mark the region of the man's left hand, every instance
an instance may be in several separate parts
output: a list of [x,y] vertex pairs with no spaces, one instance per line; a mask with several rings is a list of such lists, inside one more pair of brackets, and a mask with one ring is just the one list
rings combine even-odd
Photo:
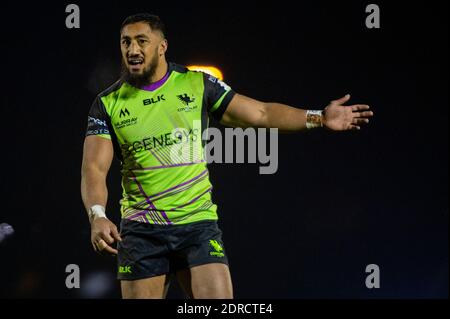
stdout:
[[347,95],[337,100],[331,101],[329,105],[324,109],[322,122],[324,126],[332,130],[338,131],[351,130],[360,130],[361,125],[369,123],[369,118],[373,116],[373,112],[369,111],[370,107],[364,104],[358,104],[346,106],[342,105],[350,99],[350,95],[348,93]]

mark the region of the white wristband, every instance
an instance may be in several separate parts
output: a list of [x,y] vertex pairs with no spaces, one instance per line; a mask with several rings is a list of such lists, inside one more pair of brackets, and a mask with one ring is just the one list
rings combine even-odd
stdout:
[[322,111],[320,110],[307,110],[306,115],[306,128],[309,129],[323,126],[322,117]]
[[104,207],[101,205],[92,205],[94,206],[90,207],[88,211],[89,219],[91,222],[97,218],[101,218],[102,217],[107,218],[105,212],[105,207]]

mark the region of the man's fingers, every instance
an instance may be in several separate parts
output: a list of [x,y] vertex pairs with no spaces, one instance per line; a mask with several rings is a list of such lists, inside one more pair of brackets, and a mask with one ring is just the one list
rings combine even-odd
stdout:
[[94,245],[96,247],[96,251],[102,253],[108,252],[106,253],[108,253],[117,255],[118,251],[107,244],[105,240],[101,239]]
[[113,248],[108,245],[107,244],[103,250],[102,248],[102,252],[106,252],[110,254],[117,255],[118,253],[118,251],[117,250]]
[[353,124],[349,126],[349,129],[352,130],[360,130],[360,126],[354,125]]
[[365,124],[369,123],[369,119],[365,118],[355,118],[352,120],[352,124]]
[[112,227],[111,229],[111,233],[113,237],[116,241],[122,241],[122,240],[118,231],[116,227]]
[[103,234],[102,232],[102,237],[106,242],[108,244],[113,244],[114,242],[114,238],[109,234],[111,233],[104,232]]
[[352,111],[356,112],[357,111],[369,110],[370,108],[370,106],[369,105],[361,104],[355,104],[357,105],[352,105],[351,107]]
[[356,117],[371,117],[373,116],[373,112],[371,111],[366,111],[362,112],[355,112],[352,114]]
[[345,103],[346,102],[350,99],[350,94],[346,94],[345,96],[339,99],[335,100],[334,100],[330,103],[338,104],[340,105]]
[[93,241],[93,245],[96,251],[99,252],[103,250],[107,245],[108,247],[108,244],[104,241],[106,240],[104,240],[100,238],[101,239],[99,239],[94,242]]

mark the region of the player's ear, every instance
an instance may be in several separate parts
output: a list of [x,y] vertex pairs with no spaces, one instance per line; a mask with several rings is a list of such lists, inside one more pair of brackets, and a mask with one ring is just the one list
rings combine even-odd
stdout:
[[164,55],[167,50],[168,46],[168,44],[167,39],[163,39],[160,43],[159,48],[159,54],[160,56]]

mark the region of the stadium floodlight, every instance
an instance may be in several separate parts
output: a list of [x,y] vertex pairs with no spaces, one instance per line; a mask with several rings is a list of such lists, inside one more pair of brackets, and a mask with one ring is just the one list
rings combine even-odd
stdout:
[[215,77],[221,80],[223,80],[223,75],[221,71],[217,68],[213,66],[192,65],[186,67],[192,71],[200,71],[206,73]]

